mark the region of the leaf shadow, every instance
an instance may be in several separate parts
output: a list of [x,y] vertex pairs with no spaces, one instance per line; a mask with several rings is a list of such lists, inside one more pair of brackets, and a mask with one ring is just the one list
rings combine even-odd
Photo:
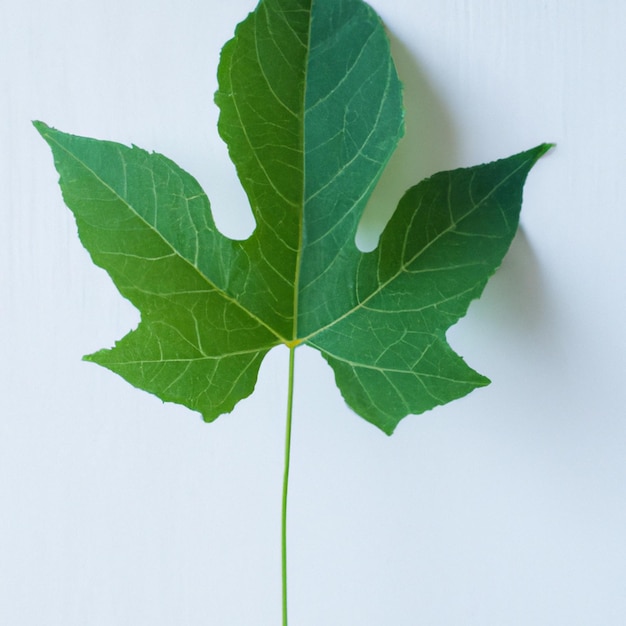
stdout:
[[[560,337],[558,308],[552,296],[543,264],[528,235],[521,224],[501,265],[488,282],[482,295],[471,303],[467,315],[448,330],[447,338],[460,354],[480,354],[485,337],[495,338],[496,345],[502,339],[510,352],[517,354],[519,358],[535,359],[539,354],[544,364],[551,363],[556,371],[566,357],[567,351]],[[480,363],[475,365],[480,370]]]
[[471,304],[474,310],[482,309],[480,317],[491,326],[501,324],[504,319],[507,326],[517,328],[518,332],[525,337],[540,336],[544,340],[553,335],[553,312],[550,305],[549,296],[540,261],[524,228],[521,224],[501,265],[486,286],[483,297]]
[[[393,33],[388,31],[392,53],[398,73],[404,86],[405,133],[385,170],[366,207],[356,235],[357,246],[363,251],[373,250],[377,246],[379,237],[403,194],[411,187],[434,173],[459,167],[459,134],[451,114],[431,79],[411,49]],[[472,309],[482,311],[481,316],[489,325],[507,320],[506,324],[516,326],[523,335],[552,335],[553,314],[542,272],[541,263],[521,225],[501,266],[489,282],[483,297],[472,303]]]
[[391,50],[399,76],[404,85],[405,134],[391,158],[366,207],[357,232],[356,241],[361,251],[369,251],[376,247],[381,232],[394,211],[401,197],[408,189],[427,177],[439,171],[451,169],[457,165],[457,134],[451,116],[428,76],[415,58],[414,53],[393,33],[388,32],[391,44]]

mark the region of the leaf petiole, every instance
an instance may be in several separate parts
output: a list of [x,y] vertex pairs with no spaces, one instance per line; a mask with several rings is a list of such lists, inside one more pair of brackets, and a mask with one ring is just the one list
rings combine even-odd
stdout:
[[292,417],[294,386],[295,345],[289,347],[288,397],[287,404],[284,462],[283,487],[282,494],[281,535],[281,560],[282,582],[282,622],[283,626],[288,626],[287,593],[287,509],[289,478],[291,445]]

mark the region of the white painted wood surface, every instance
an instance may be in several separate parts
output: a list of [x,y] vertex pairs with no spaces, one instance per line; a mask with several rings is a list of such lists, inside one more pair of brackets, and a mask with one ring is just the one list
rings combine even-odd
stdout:
[[[324,363],[313,352],[299,352],[290,521],[290,605],[292,626],[555,626],[622,626],[626,621],[626,245],[626,72],[626,4],[617,0],[395,0],[372,0],[390,29],[400,73],[405,82],[408,132],[376,196],[363,239],[369,241],[391,198],[433,171],[492,160],[549,140],[559,144],[531,173],[526,190],[521,231],[499,273],[449,337],[471,365],[492,378],[493,385],[425,415],[407,418],[389,439],[347,410]],[[210,426],[196,415],[136,390],[106,370],[81,362],[81,355],[110,344],[136,324],[137,316],[79,245],[70,213],[63,207],[49,151],[29,123],[37,118],[69,132],[116,140],[165,153],[197,177],[210,195],[221,226],[231,236],[252,228],[244,198],[215,129],[217,112],[212,102],[219,49],[255,1],[76,0],[0,2],[0,623],[10,626],[278,626],[280,609],[279,518],[286,352],[271,353],[262,369],[256,394]]]

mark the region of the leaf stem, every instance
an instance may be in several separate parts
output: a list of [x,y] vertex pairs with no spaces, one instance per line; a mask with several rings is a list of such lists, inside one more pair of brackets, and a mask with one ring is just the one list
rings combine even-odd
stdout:
[[289,353],[288,397],[287,406],[285,441],[283,487],[282,498],[281,535],[282,594],[282,622],[283,626],[288,626],[287,595],[287,508],[290,462],[292,418],[294,387],[295,352],[296,346],[289,346]]

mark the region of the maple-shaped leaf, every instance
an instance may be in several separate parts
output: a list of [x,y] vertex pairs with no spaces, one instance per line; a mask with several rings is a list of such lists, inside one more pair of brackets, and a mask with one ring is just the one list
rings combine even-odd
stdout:
[[141,311],[141,324],[113,347],[87,357],[164,400],[185,404],[211,421],[252,392],[262,360],[269,350],[282,343],[292,349],[305,344],[318,349],[332,368],[344,399],[359,415],[390,434],[402,418],[461,397],[489,380],[472,370],[449,346],[444,333],[465,313],[502,260],[516,231],[526,175],[548,144],[487,165],[437,174],[408,190],[372,252],[359,251],[354,235],[364,208],[403,131],[402,92],[382,24],[372,9],[360,0],[262,0],[223,49],[218,74],[219,127],[251,205],[257,227],[247,241],[231,241],[216,229],[207,197],[195,179],[164,156],[120,144],[68,135],[36,121],[36,126],[53,151],[64,199],[76,218],[80,238],[95,263],[107,270],[120,292]]

